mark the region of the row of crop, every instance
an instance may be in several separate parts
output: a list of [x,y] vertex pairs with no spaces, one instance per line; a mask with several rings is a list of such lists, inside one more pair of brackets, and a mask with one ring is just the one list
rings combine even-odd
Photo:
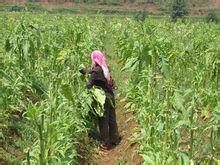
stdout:
[[127,108],[135,112],[141,128],[141,132],[138,141],[140,144],[140,152],[146,164],[175,164],[204,163],[214,163],[219,158],[217,141],[220,115],[219,92],[219,79],[220,75],[219,60],[220,48],[218,43],[220,42],[219,33],[219,26],[212,24],[196,23],[194,24],[170,23],[166,21],[156,22],[149,20],[143,23],[138,23],[131,20],[128,20],[121,24],[114,25],[121,29],[116,36],[116,44],[118,55],[124,66],[123,70],[126,70],[130,75],[130,81],[127,93]]
[[[2,15],[1,18],[5,23],[1,25],[3,30],[1,33],[5,42],[4,47],[1,45],[1,55],[0,82],[1,83],[0,90],[0,119],[2,124],[1,131],[1,138],[4,149],[12,142],[24,155],[22,160],[28,164],[38,163],[42,164],[51,163],[76,163],[76,159],[78,155],[76,150],[79,141],[82,137],[92,125],[90,113],[93,97],[85,88],[84,79],[78,71],[81,63],[88,64],[90,51],[103,48],[103,28],[102,30],[103,19],[98,19],[94,21],[101,26],[96,26],[92,19],[87,18],[54,16],[49,18],[45,15],[28,15],[22,14],[20,15]],[[18,132],[17,137],[14,142],[7,138],[12,134],[8,135],[9,129]]]

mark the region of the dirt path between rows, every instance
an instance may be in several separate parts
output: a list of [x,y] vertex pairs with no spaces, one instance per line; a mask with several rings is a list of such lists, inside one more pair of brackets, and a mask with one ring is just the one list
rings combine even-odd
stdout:
[[[125,92],[126,88],[128,84],[127,80],[128,80],[127,74],[121,72],[121,66],[118,61],[119,60],[115,52],[114,43],[113,39],[111,35],[109,35],[106,40],[108,41],[105,44],[105,55],[107,56],[107,60],[110,67],[111,73],[118,87],[118,89],[115,93],[116,99],[116,111],[117,121],[120,137],[121,135],[122,139],[119,145],[118,145],[114,148],[104,153],[100,152],[99,152],[95,156],[95,161],[94,159],[95,164],[100,165],[128,165],[132,164],[133,165],[137,165],[141,164],[142,160],[140,156],[137,153],[138,148],[139,148],[138,144],[134,141],[134,135],[140,134],[139,133],[138,124],[133,113],[134,112],[128,112],[124,106],[126,105]],[[111,34],[110,31],[109,34]]]
[[106,165],[127,164],[140,165],[141,163],[141,157],[137,154],[138,144],[132,140],[133,135],[135,135],[138,131],[138,125],[133,116],[132,112],[126,112],[124,109],[124,104],[126,103],[122,103],[117,101],[117,105],[116,109],[117,113],[117,121],[120,134],[122,137],[122,139],[119,145],[103,154],[104,153],[100,153],[100,154],[96,156],[96,161],[95,159],[96,164],[101,165]]

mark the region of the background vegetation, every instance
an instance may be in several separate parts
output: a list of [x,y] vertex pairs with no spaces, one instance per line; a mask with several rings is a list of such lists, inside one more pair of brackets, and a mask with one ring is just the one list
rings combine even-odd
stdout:
[[125,92],[127,103],[125,108],[134,112],[141,128],[141,134],[135,138],[141,146],[139,152],[145,162],[158,162],[171,163],[176,161],[188,164],[190,162],[200,163],[205,162],[213,163],[219,159],[218,148],[219,141],[218,137],[219,119],[219,54],[220,50],[219,43],[219,25],[212,23],[182,23],[178,21],[174,24],[168,20],[160,20],[150,19],[137,21],[133,18],[117,18],[76,16],[68,15],[56,15],[20,13],[1,14],[1,30],[0,55],[1,61],[0,76],[0,96],[1,146],[1,161],[11,163],[20,162],[33,163],[37,162],[46,163],[76,163],[79,152],[79,146],[85,142],[88,136],[88,131],[93,128],[92,119],[93,110],[91,106],[94,98],[84,87],[85,77],[81,77],[78,71],[82,63],[87,64],[91,50],[98,49],[103,50],[107,34],[113,34],[115,48],[118,58],[123,66],[123,71],[127,71],[131,77]]
[[[14,1],[6,1],[2,0],[0,6],[0,11],[37,11],[48,10],[52,12],[52,13],[57,12],[62,12],[67,13],[65,12],[74,13],[84,13],[87,11],[94,13],[111,13],[115,14],[116,13],[120,14],[124,12],[126,14],[131,13],[132,15],[135,10],[142,10],[143,8],[147,8],[147,10],[153,6],[154,11],[150,14],[168,14],[172,8],[173,0],[164,1],[164,0],[137,0],[125,1],[127,0],[120,1],[110,0],[96,1],[98,0],[90,1],[79,0],[77,1],[57,0],[51,1],[41,0],[37,1],[33,0],[29,1],[24,0]],[[202,14],[209,9],[215,8],[219,8],[219,4],[211,0],[184,0],[185,5],[187,9],[190,13],[195,12]],[[41,5],[44,5],[44,10],[43,8]],[[209,7],[210,3],[212,5]]]

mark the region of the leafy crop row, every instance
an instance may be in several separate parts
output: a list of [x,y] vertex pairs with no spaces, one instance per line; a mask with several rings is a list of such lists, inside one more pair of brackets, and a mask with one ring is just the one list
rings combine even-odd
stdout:
[[138,23],[130,20],[122,24],[118,24],[118,29],[120,26],[120,33],[116,39],[116,43],[118,54],[122,63],[125,65],[123,69],[130,73],[130,77],[129,86],[127,91],[127,108],[135,112],[141,128],[141,132],[139,137],[140,149],[140,153],[147,164],[176,164],[203,163],[213,163],[219,159],[218,150],[218,132],[220,116],[219,91],[220,65],[220,33],[218,25],[201,23],[187,24],[178,23],[174,24],[166,21],[154,22],[152,19],[142,23]]
[[[103,49],[103,29],[96,25],[92,20],[87,18],[71,17],[53,16],[49,18],[45,15],[6,15],[0,16],[3,21],[1,35],[4,40],[1,44],[0,97],[0,119],[2,124],[1,131],[1,138],[3,146],[7,147],[9,141],[7,133],[10,130],[15,130],[22,135],[19,140],[22,144],[13,144],[19,146],[19,149],[24,153],[23,160],[28,164],[32,164],[38,162],[41,164],[50,163],[75,163],[77,155],[77,145],[82,135],[87,137],[87,130],[92,126],[90,113],[93,96],[85,89],[85,78],[80,75],[79,70],[81,63],[89,64],[91,50],[99,49]],[[97,19],[96,22],[102,24],[103,19]],[[16,131],[11,131],[12,134]]]
[[[123,65],[123,70],[129,79],[128,87],[126,89],[127,104],[124,108],[134,111],[140,126],[140,135],[137,139],[140,145],[140,152],[145,164],[165,164],[214,163],[219,159],[218,150],[219,145],[218,133],[220,114],[219,92],[220,84],[220,64],[219,60],[220,54],[220,30],[218,24],[192,23],[171,23],[167,21],[151,19],[141,22],[126,18],[115,19],[117,18],[92,17],[64,15],[50,15],[38,14],[32,15],[27,13],[15,14],[0,14],[0,17],[0,104],[0,144],[5,148],[11,144],[23,152],[23,157],[18,160],[30,164],[36,163],[47,164],[76,163],[78,141],[86,136],[89,129],[93,127],[91,113],[94,96],[85,89],[85,78],[78,71],[82,63],[89,65],[91,51],[97,49],[104,50],[105,42],[111,43],[106,36],[111,35],[110,39],[114,39],[117,56]],[[15,134],[14,140],[7,139]]]

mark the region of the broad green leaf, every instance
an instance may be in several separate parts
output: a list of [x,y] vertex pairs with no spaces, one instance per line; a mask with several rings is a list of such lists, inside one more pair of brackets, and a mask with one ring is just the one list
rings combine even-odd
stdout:
[[104,108],[104,104],[106,99],[105,92],[101,89],[97,88],[93,88],[92,91],[93,95],[97,102],[98,101]]
[[73,97],[72,90],[71,86],[69,84],[65,84],[61,86],[61,92],[64,96],[64,97],[70,101],[73,101]]
[[92,107],[94,108],[97,115],[101,117],[104,115],[104,110],[105,112],[104,106],[106,98],[105,93],[103,90],[95,87],[91,89],[91,90],[93,97],[95,100],[97,104],[93,104],[97,106]]
[[143,164],[147,164],[154,165],[155,164],[154,157],[151,157],[146,154],[140,154],[144,160],[145,163]]
[[126,62],[125,66],[122,68],[122,71],[126,70],[130,70],[128,69],[131,68],[133,66],[134,66],[138,59],[136,58],[129,58]]
[[184,111],[182,110],[186,109],[184,107],[184,100],[182,96],[177,92],[175,92],[174,95],[173,102],[173,106],[178,110]]
[[11,50],[11,47],[10,40],[7,38],[5,42],[5,49],[7,52]]

